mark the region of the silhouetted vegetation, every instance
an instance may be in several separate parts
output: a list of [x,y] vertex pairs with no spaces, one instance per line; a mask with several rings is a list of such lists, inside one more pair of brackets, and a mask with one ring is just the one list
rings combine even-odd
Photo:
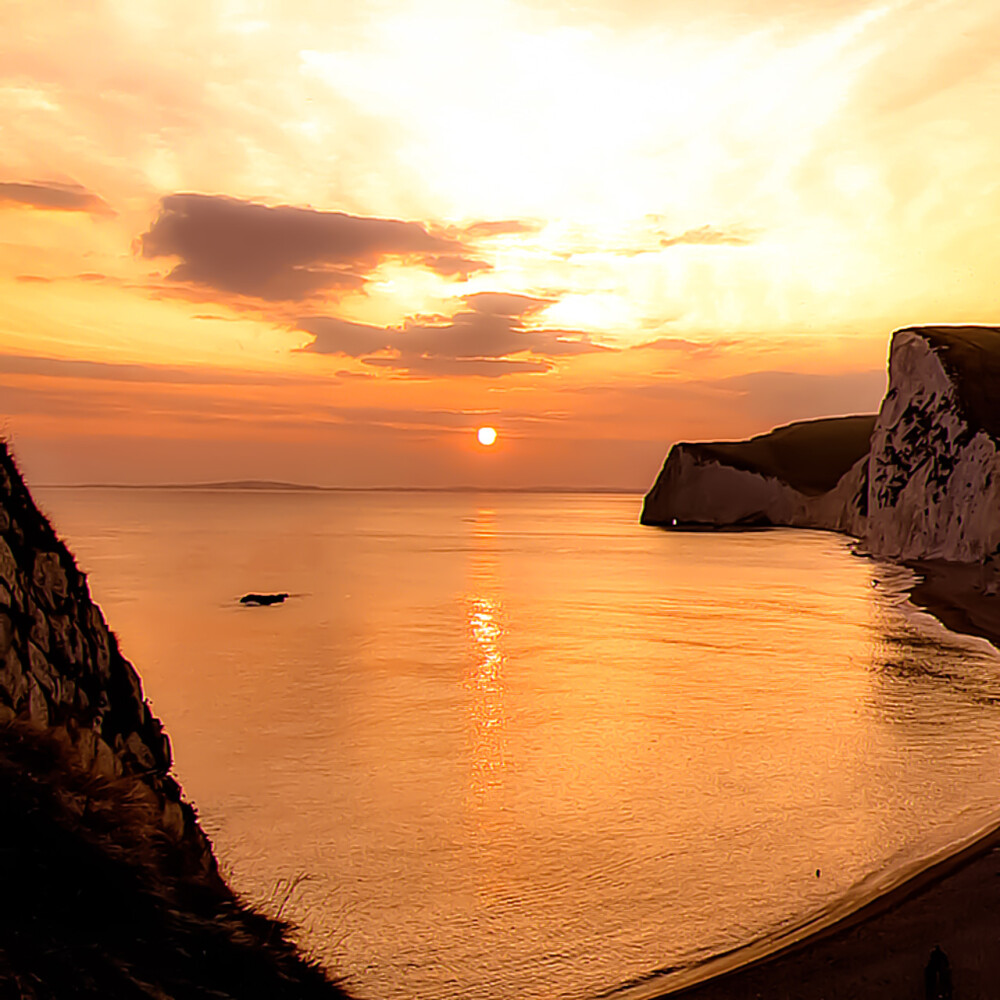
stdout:
[[262,916],[241,903],[215,875],[192,872],[182,846],[162,829],[159,811],[147,787],[137,778],[106,779],[80,770],[55,736],[20,721],[0,725],[0,869],[4,875],[0,904],[0,1000],[63,1000],[70,997],[132,998],[285,998],[337,1000],[346,994],[316,966],[301,957],[286,937],[287,926]]
[[921,326],[911,328],[926,337],[937,352],[946,370],[959,386],[958,396],[967,419],[973,429],[983,429],[996,440],[1000,440],[1000,407],[996,406],[1000,393],[1000,328],[983,326]]

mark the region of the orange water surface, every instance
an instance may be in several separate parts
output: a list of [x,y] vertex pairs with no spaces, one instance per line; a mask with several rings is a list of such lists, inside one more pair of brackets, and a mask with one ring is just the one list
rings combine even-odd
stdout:
[[[38,497],[90,576],[91,587],[173,740],[177,775],[215,844],[223,869],[243,896],[298,923],[298,939],[364,998],[588,998],[769,934],[850,894],[866,877],[911,863],[997,817],[1000,800],[1000,657],[984,642],[955,636],[905,603],[906,571],[852,556],[847,539],[821,532],[670,533],[637,525],[640,497],[621,495],[47,489]],[[246,609],[237,599],[249,591],[288,591],[283,605]]]

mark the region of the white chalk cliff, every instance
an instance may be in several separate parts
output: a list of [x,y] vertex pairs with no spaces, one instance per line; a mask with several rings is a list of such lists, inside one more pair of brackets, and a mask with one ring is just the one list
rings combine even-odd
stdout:
[[872,554],[903,559],[942,559],[960,562],[984,561],[1000,549],[1000,328],[960,326],[910,327],[894,333],[890,348],[888,389],[877,417],[849,417],[801,422],[743,442],[674,445],[644,504],[641,522],[671,527],[777,525],[823,528],[855,535]]

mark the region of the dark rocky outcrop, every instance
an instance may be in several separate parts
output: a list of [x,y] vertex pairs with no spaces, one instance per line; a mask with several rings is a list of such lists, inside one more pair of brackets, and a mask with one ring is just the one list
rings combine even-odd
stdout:
[[267,606],[282,603],[289,597],[289,593],[280,593],[266,594],[250,593],[240,597],[240,604],[248,606]]
[[169,740],[145,701],[137,672],[123,656],[72,557],[34,503],[5,446],[0,446],[0,721],[24,718],[42,729],[51,729],[71,748],[81,767],[111,779],[125,774],[138,777],[162,813],[164,828],[188,848],[191,862],[209,873],[216,869],[211,850],[170,773],[171,753]]
[[345,994],[289,944],[284,926],[252,911],[234,896],[221,877],[209,842],[171,773],[171,743],[145,700],[137,672],[123,656],[72,557],[36,507],[5,445],[0,444],[0,865],[5,875],[0,907],[0,998],[130,997],[339,998]]
[[889,385],[872,438],[868,479],[868,516],[859,534],[868,549],[875,554],[906,559],[940,559],[958,562],[981,562],[995,553],[1000,542],[1000,327],[911,327],[896,332],[889,351]]
[[230,998],[281,1000],[338,1000],[344,995],[320,970],[304,961],[287,941],[286,928],[240,904],[220,880],[193,869],[185,843],[163,827],[161,810],[138,777],[112,777],[81,767],[74,749],[48,729],[24,721],[0,723],[0,861],[4,874],[4,890],[0,898],[0,999],[63,1000],[70,998],[176,998],[180,1000],[224,1000]]
[[723,442],[691,444],[684,446],[703,462],[718,461],[737,469],[767,477],[778,478],[807,496],[817,496],[830,491],[859,459],[867,455],[875,422],[874,414],[796,422],[742,442]]

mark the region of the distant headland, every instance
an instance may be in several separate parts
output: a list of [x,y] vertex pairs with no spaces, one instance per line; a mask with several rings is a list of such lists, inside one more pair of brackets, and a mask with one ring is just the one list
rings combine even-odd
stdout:
[[983,326],[917,326],[895,331],[890,344],[888,390],[877,415],[831,418],[795,423],[743,442],[675,444],[643,505],[642,523],[678,528],[780,525],[829,529],[853,535],[873,555],[905,560],[942,560],[954,563],[983,563],[997,556],[1000,539],[1000,328]]

